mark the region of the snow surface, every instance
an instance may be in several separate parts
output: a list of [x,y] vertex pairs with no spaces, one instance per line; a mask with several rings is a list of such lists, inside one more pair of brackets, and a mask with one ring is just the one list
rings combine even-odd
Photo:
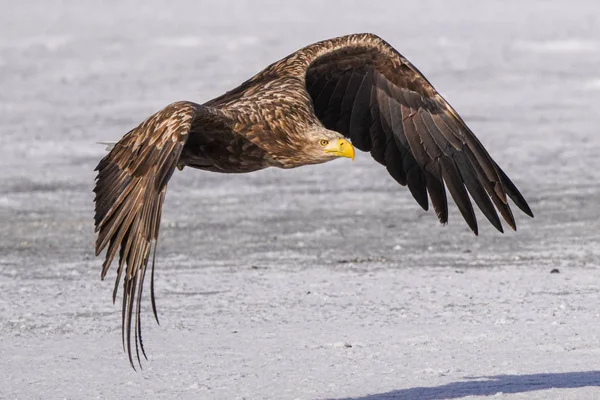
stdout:
[[[150,0],[113,2],[28,0],[0,5],[0,398],[362,399],[472,399],[490,396],[509,399],[600,399],[600,134],[600,2],[590,1],[455,1],[381,2],[307,1],[219,2]],[[405,188],[400,187],[368,155],[290,171],[268,170],[246,175],[221,175],[189,170],[173,175],[164,211],[156,282],[161,326],[155,324],[145,303],[144,338],[150,358],[141,372],[133,372],[120,346],[120,306],[111,303],[114,270],[105,282],[99,280],[101,260],[93,257],[92,199],[93,169],[105,150],[95,142],[117,139],[154,111],[175,100],[205,101],[236,85],[270,63],[311,42],[361,30],[378,33],[417,65],[463,116],[529,200],[536,219],[517,214],[518,231],[500,235],[481,218],[480,237],[472,235],[453,206],[448,226],[439,226],[432,212],[421,211]]]

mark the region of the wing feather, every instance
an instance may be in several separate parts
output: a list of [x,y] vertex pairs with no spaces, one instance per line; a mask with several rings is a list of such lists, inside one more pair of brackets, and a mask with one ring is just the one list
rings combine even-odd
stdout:
[[343,98],[341,102],[339,116],[337,117],[336,130],[346,132],[350,132],[350,125],[352,112],[355,100],[356,100],[359,88],[363,81],[365,75],[363,71],[353,70],[350,75]]
[[335,127],[337,123],[341,116],[341,109],[344,98],[347,88],[349,82],[351,77],[351,73],[345,73],[339,77],[336,81],[336,85],[329,98],[328,105],[326,110],[322,118],[323,124],[326,126],[331,126]]
[[439,161],[441,162],[443,179],[450,193],[467,224],[476,235],[478,234],[478,226],[472,205],[470,201],[461,176],[457,168],[453,159],[443,158]]
[[328,77],[325,83],[320,91],[316,97],[313,97],[314,107],[315,111],[319,109],[317,116],[320,118],[322,118],[326,111],[329,105],[329,101],[331,96],[337,85],[337,81],[335,79]]
[[[373,158],[382,165],[388,167],[385,158],[385,153],[388,146],[387,136],[381,125],[381,119],[378,105],[375,100],[371,100],[372,107],[369,105],[371,125],[369,130],[369,134],[371,145],[370,153]],[[406,180],[404,171],[401,171],[401,177],[393,177],[402,185],[406,185]],[[371,92],[371,98],[376,97],[376,91],[374,88]],[[398,160],[401,164],[401,156],[398,156]]]
[[358,86],[350,114],[350,123],[348,129],[348,135],[355,147],[363,151],[371,151],[373,144],[371,138],[372,134],[365,134],[372,124],[370,103],[371,99],[371,90],[373,83],[373,75],[372,71],[367,71],[362,77],[359,87]]

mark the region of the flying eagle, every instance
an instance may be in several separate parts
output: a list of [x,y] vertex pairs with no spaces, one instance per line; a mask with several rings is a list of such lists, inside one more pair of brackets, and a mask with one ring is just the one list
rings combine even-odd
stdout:
[[498,212],[512,229],[516,229],[515,221],[507,200],[508,196],[526,215],[533,216],[525,199],[458,114],[411,63],[380,37],[373,34],[353,34],[311,44],[272,64],[236,88],[202,105],[187,101],[176,102],[155,113],[125,135],[98,164],[95,190],[95,230],[98,234],[95,250],[97,256],[107,247],[101,278],[105,277],[115,256],[119,252],[117,275],[113,293],[113,302],[123,277],[122,338],[132,366],[132,327],[138,364],[141,352],[146,357],[141,337],[140,308],[144,282],[151,253],[150,286],[152,308],[157,321],[153,281],[155,256],[162,208],[168,182],[175,169],[187,167],[222,173],[246,173],[270,167],[290,168],[327,162],[338,157],[354,158],[354,147],[367,152],[401,185],[406,186],[421,207],[427,211],[429,199],[441,223],[446,223],[448,216],[446,187],[472,232],[478,233],[477,221],[469,195],[494,227],[503,232]]

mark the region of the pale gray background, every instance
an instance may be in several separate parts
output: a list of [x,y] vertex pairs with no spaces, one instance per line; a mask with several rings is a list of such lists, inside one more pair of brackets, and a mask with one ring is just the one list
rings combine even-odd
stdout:
[[[600,3],[596,1],[335,1],[117,1],[0,1],[0,398],[24,398],[357,399],[477,398],[495,394],[502,399],[600,399],[600,269]],[[518,233],[497,234],[483,219],[480,237],[471,234],[453,205],[448,226],[439,226],[432,212],[421,211],[406,189],[398,186],[368,155],[290,171],[268,170],[247,175],[229,176],[189,170],[174,174],[165,205],[156,281],[161,327],[154,324],[147,306],[144,314],[145,341],[150,357],[142,372],[133,372],[120,345],[120,306],[111,304],[112,279],[99,281],[101,260],[93,258],[93,169],[104,152],[94,141],[117,139],[153,112],[175,100],[205,101],[236,85],[270,63],[311,42],[361,30],[378,33],[412,61],[453,104],[530,201],[536,219],[517,214]]]

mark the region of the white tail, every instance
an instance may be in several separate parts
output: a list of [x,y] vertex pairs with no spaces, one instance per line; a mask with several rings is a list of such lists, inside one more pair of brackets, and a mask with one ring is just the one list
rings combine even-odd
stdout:
[[114,147],[117,142],[118,141],[100,141],[96,144],[106,145],[106,151],[111,151]]

